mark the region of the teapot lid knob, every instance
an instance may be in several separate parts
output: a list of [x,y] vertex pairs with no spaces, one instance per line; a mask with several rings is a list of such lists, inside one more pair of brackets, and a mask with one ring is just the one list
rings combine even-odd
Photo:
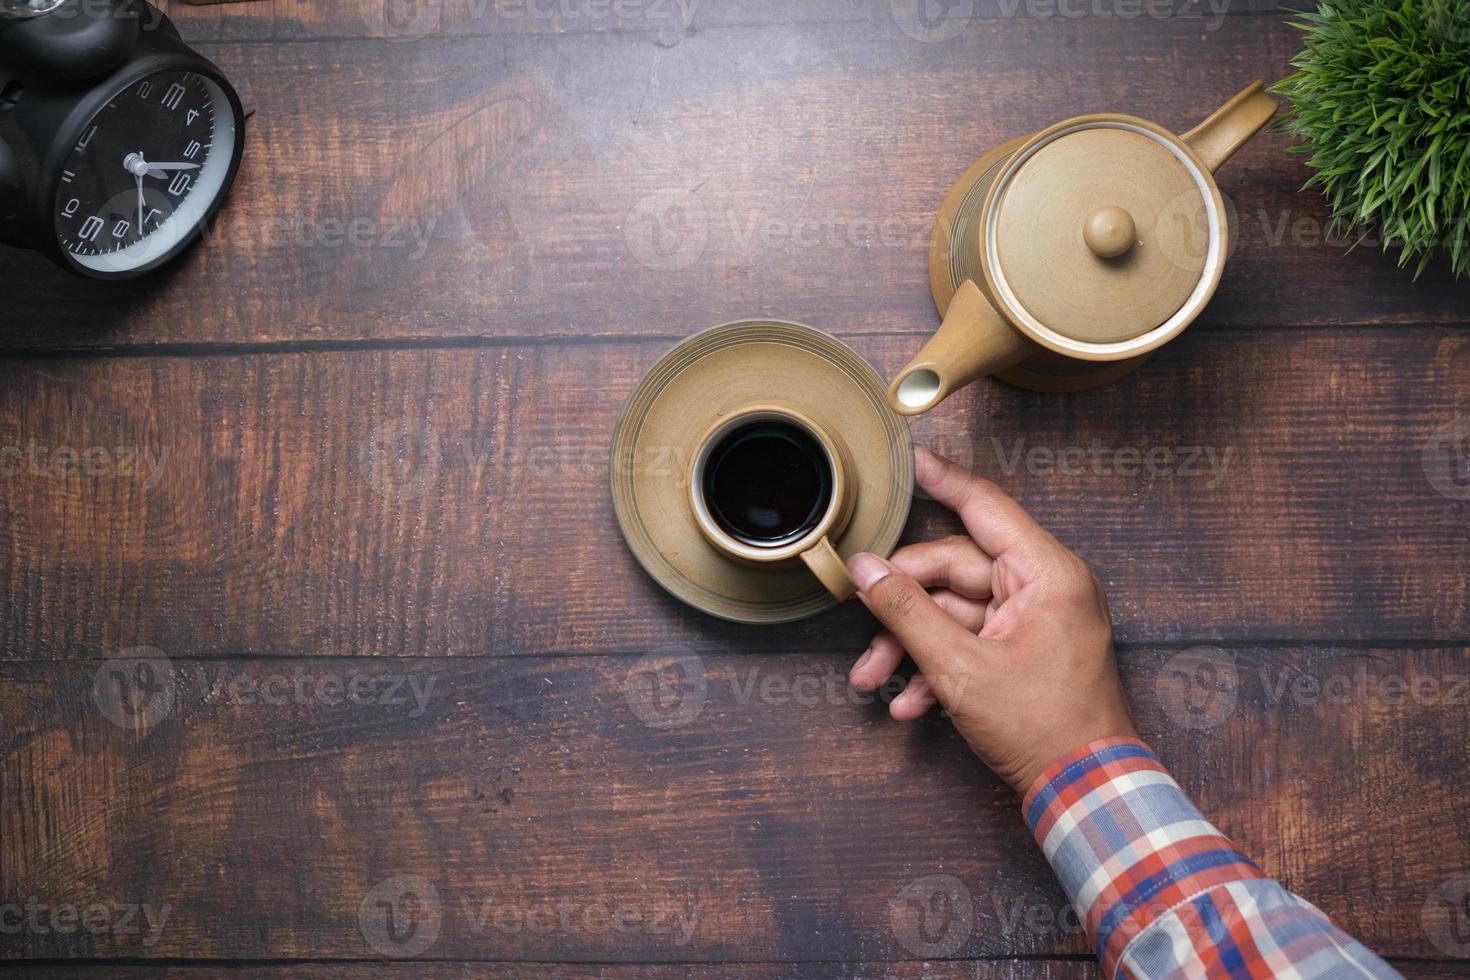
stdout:
[[1134,245],[1136,238],[1135,222],[1127,210],[1115,205],[1108,205],[1093,209],[1085,218],[1082,231],[1084,240],[1089,249],[1100,258],[1109,259],[1123,255]]

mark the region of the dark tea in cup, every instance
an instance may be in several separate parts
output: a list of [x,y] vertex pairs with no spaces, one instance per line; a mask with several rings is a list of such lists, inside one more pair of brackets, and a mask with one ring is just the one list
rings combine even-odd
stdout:
[[700,488],[711,519],[725,533],[741,543],[757,548],[776,548],[795,542],[810,534],[821,522],[832,503],[834,478],[831,460],[819,441],[795,421],[777,417],[761,417],[746,421],[722,435],[709,451],[704,463]]

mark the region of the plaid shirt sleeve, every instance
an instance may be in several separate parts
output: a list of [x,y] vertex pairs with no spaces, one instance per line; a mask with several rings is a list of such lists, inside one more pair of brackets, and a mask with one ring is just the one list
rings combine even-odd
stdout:
[[1106,978],[1295,977],[1399,977],[1391,967],[1331,923],[1321,912],[1268,877],[1201,815],[1146,745],[1136,739],[1116,738],[1086,744],[1053,765],[1034,784],[1022,804],[1030,829],[1085,924]]

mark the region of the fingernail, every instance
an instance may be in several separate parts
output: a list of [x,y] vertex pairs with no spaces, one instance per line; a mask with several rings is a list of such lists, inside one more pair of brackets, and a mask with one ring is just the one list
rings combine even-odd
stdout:
[[860,657],[856,662],[851,669],[850,674],[858,672],[868,661],[871,657],[873,652],[870,646]]
[[915,446],[916,474],[920,481],[927,481],[938,475],[941,470],[939,458],[925,447],[921,446]]
[[849,570],[859,590],[863,592],[869,591],[872,586],[890,573],[891,568],[887,562],[875,555],[868,553],[858,553],[851,558],[849,564]]

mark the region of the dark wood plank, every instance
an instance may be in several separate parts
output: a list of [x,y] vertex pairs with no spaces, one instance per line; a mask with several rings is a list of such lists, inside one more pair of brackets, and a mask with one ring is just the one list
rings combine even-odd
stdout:
[[[13,966],[8,973],[17,979],[105,975],[123,980],[211,980],[247,974],[266,980],[359,980],[372,977],[421,977],[425,980],[459,980],[463,978],[549,978],[593,977],[606,979],[647,978],[651,980],[749,978],[758,980],[858,980],[866,977],[993,980],[1094,980],[1101,972],[1093,963],[1081,960],[1034,960],[889,962],[880,964],[859,962],[758,964],[570,964],[548,963],[513,964],[412,962],[343,963],[339,964],[294,963],[289,965],[130,966],[77,964],[61,966]],[[1397,960],[1391,964],[1412,980],[1446,980],[1465,976],[1465,967],[1451,963]]]
[[[977,961],[683,964],[630,964],[382,962],[209,965],[129,966],[73,964],[62,966],[15,965],[6,972],[16,980],[103,975],[124,980],[213,980],[245,974],[267,980],[360,980],[379,977],[442,980],[489,977],[498,980],[557,980],[594,977],[603,980],[837,980],[876,978],[940,980],[965,977],[974,980],[1095,980],[1101,973],[1094,963],[1073,959]],[[1448,976],[1450,968],[1430,963],[1431,970],[1405,971],[1410,978]]]
[[1283,5],[1264,0],[1089,0],[1085,3],[1050,0],[965,0],[930,10],[914,0],[802,0],[794,3],[789,0],[619,0],[416,0],[388,5],[374,0],[336,0],[332,3],[303,4],[294,0],[261,0],[230,7],[192,5],[182,0],[163,0],[162,5],[187,37],[195,41],[277,41],[370,38],[404,42],[443,36],[508,36],[619,33],[653,36],[667,48],[706,31],[751,26],[791,27],[865,23],[896,29],[915,43],[946,43],[988,20],[1070,22],[1112,19],[1143,29],[1171,19],[1190,23],[1203,34],[1214,33],[1229,19],[1312,6],[1311,0],[1291,0]]
[[[1014,960],[802,963],[762,964],[583,964],[537,963],[521,964],[398,962],[319,964],[314,963],[187,966],[132,966],[69,964],[62,966],[14,966],[8,973],[17,979],[104,975],[125,980],[210,980],[247,974],[267,980],[359,980],[371,977],[422,977],[426,980],[458,980],[462,978],[549,978],[595,977],[604,980],[645,977],[651,980],[749,978],[756,980],[856,980],[863,978],[901,978],[995,980],[1093,980],[1102,974],[1093,962],[1077,959]],[[1396,960],[1390,964],[1411,980],[1446,980],[1465,976],[1465,966],[1447,962]]]
[[[260,44],[207,44],[257,111],[241,180],[210,243],[167,275],[124,287],[70,281],[34,255],[4,251],[3,345],[16,348],[504,336],[681,336],[714,322],[765,312],[846,332],[931,330],[935,318],[927,287],[927,236],[934,211],[953,180],[988,146],[1079,112],[1127,109],[1182,130],[1253,78],[1283,75],[1299,39],[1280,16],[1229,17],[1212,31],[1193,18],[1137,22],[1112,17],[980,19],[945,44],[914,41],[877,5],[855,19],[751,26],[729,11],[668,47],[655,34],[614,32]],[[1297,192],[1307,173],[1279,135],[1253,141],[1220,175],[1238,217],[1234,257],[1203,324],[1464,323],[1465,316],[1442,267],[1415,284],[1384,257],[1365,249],[1346,257],[1319,239],[1325,212],[1318,194]],[[234,17],[235,6],[199,16]]]
[[[610,511],[607,442],[625,393],[664,350],[663,342],[454,350],[0,362],[0,654],[5,659],[88,657],[140,643],[202,655],[491,655],[636,651],[672,642],[774,651],[820,640],[862,648],[872,622],[856,605],[789,629],[732,628],[679,605],[645,576],[627,553]],[[1108,588],[1120,641],[1416,638],[1462,642],[1470,633],[1465,557],[1470,548],[1469,502],[1442,494],[1426,476],[1422,451],[1435,433],[1470,414],[1470,337],[1420,330],[1319,333],[1199,331],[1118,385],[1069,399],[1028,393],[984,381],[916,425],[917,439],[994,477],[1091,563]],[[907,338],[859,337],[856,346],[889,373],[912,348]],[[906,538],[927,539],[958,530],[949,513],[918,503]]]
[[[795,641],[864,645],[871,620],[857,605],[785,630],[727,626],[679,605],[636,567],[617,532],[607,489],[607,443],[624,396],[665,347],[662,343],[164,359],[5,361],[0,386],[0,598],[0,655],[6,658],[88,657],[138,643],[200,654],[514,654],[633,651],[670,642],[780,650]],[[1423,468],[1423,445],[1470,410],[1470,338],[1427,332],[1199,332],[1112,388],[1064,399],[980,382],[915,427],[918,440],[995,478],[1094,566],[1110,593],[1119,641],[1461,639],[1470,634],[1465,556],[1470,550],[1469,503],[1436,490]],[[953,515],[920,501],[906,539],[957,532]],[[866,338],[856,345],[888,373],[907,356],[907,338]]]
[[[0,664],[0,810],[4,895],[38,903],[110,904],[114,917],[97,933],[25,927],[0,949],[4,957],[368,958],[406,953],[424,958],[616,962],[916,960],[1089,952],[1045,864],[1023,828],[1015,795],[981,768],[942,718],[903,728],[844,688],[848,653],[822,650],[757,657],[736,653],[495,660],[193,660],[183,655],[155,665],[143,689],[134,663]],[[1421,921],[1441,886],[1470,864],[1468,650],[1243,649],[1214,655],[1214,675],[1196,670],[1189,651],[1144,649],[1124,653],[1123,671],[1140,727],[1208,815],[1271,872],[1383,954],[1435,959],[1470,955]],[[416,888],[424,905],[394,923],[403,946],[389,939],[377,901]],[[909,901],[940,888],[953,902],[951,920],[915,921]],[[156,931],[114,932],[119,907],[151,908]]]

